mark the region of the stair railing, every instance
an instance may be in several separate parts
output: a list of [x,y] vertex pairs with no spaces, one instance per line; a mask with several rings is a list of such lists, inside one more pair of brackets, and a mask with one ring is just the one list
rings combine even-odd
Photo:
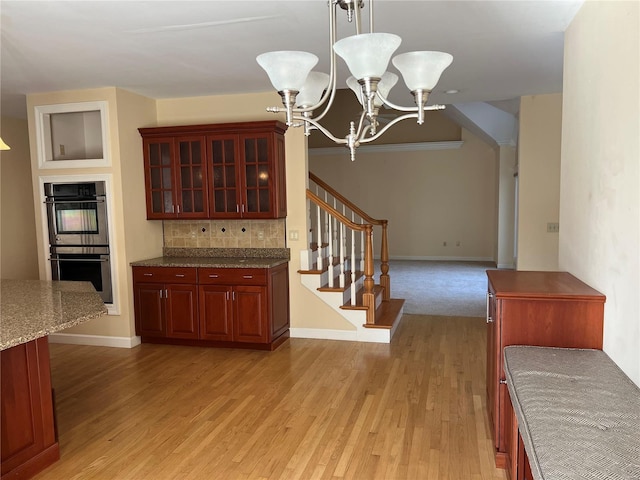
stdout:
[[[310,211],[315,214],[315,222],[318,227],[326,226],[325,243],[320,233],[315,239],[318,246],[318,270],[327,271],[329,287],[334,287],[334,267],[337,258],[339,263],[339,284],[343,289],[346,285],[347,263],[349,267],[351,291],[350,304],[356,305],[356,282],[357,276],[356,265],[363,265],[364,280],[362,302],[367,309],[366,324],[375,324],[374,264],[373,259],[373,225],[366,223],[356,223],[311,191],[307,189],[306,196],[310,203]],[[322,260],[322,248],[326,248],[328,255],[326,268]],[[362,253],[362,258],[357,257],[357,253]],[[334,231],[340,234],[334,235]]]
[[[310,187],[319,199],[323,199],[326,204],[332,205],[335,210],[341,211],[343,216],[350,217],[352,223],[363,225],[367,224],[381,227],[380,264],[380,285],[384,288],[383,297],[383,301],[388,301],[390,297],[389,257],[388,246],[388,221],[373,218],[344,196],[313,173],[309,171]],[[311,229],[317,228],[316,232],[311,232],[313,238],[317,238],[326,239],[329,234],[329,225],[319,223],[319,215],[315,222],[311,223]],[[360,260],[361,262],[360,269],[364,271],[365,267],[364,263],[367,256],[365,252],[366,241],[364,239],[365,232],[361,231],[362,240],[359,243],[361,250]],[[335,232],[335,223],[331,231]],[[327,242],[319,242],[325,246]],[[371,261],[373,261],[373,252],[371,255]],[[311,212],[313,218],[315,212]]]

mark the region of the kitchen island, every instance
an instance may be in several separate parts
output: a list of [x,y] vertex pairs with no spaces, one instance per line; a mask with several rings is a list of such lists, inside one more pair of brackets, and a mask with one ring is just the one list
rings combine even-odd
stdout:
[[102,300],[90,282],[79,282],[27,280],[0,280],[0,337],[1,391],[0,395],[1,413],[1,480],[29,478],[59,459],[59,449],[55,428],[48,344],[48,335],[103,315],[107,310]]

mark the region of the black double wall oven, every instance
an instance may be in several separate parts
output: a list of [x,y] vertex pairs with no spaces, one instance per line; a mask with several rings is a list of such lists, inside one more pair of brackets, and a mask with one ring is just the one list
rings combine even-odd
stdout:
[[65,183],[44,183],[44,189],[48,223],[52,280],[91,281],[105,303],[112,303],[113,299],[107,214],[106,189],[104,180],[93,182]]

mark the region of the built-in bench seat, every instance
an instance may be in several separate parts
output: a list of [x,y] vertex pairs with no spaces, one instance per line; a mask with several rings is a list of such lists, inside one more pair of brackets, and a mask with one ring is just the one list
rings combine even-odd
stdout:
[[[509,394],[521,442],[528,458],[531,474],[534,480],[578,479],[583,480],[640,480],[640,390],[603,351],[525,346],[509,346],[504,349],[504,366]],[[525,478],[530,474],[519,471],[516,478]],[[517,459],[510,459],[514,465],[523,463]],[[516,447],[514,455],[519,455]]]

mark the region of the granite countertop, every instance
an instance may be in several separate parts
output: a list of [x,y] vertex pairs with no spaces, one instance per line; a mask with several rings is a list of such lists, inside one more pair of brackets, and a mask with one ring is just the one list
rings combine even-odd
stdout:
[[285,258],[254,258],[250,257],[246,258],[222,257],[170,257],[165,256],[133,262],[130,264],[133,266],[158,267],[203,267],[226,268],[271,268],[288,262],[289,260]]
[[225,268],[270,268],[289,262],[289,249],[283,248],[273,248],[269,249],[251,248],[165,248],[162,257],[154,258],[132,262],[130,266],[163,267],[202,267]]
[[0,280],[0,311],[2,318],[0,325],[0,350],[2,350],[34,340],[79,324],[107,313],[107,309],[99,295],[90,282],[51,281],[31,280]]

